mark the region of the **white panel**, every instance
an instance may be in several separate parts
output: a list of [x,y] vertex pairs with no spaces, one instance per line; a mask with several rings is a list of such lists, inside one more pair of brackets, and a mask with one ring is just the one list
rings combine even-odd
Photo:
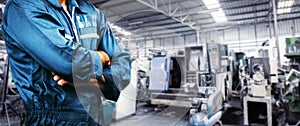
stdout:
[[154,39],[153,46],[154,44],[154,48],[160,47],[160,40],[158,39]]
[[218,32],[219,41],[224,42],[225,42],[225,38],[224,34],[225,36],[225,31],[223,30],[219,31]]
[[168,47],[173,46],[173,38],[167,37],[169,38],[164,38],[163,41],[164,45],[163,43],[164,47]]
[[147,40],[146,45],[147,48],[153,48],[154,46],[154,40]]
[[136,42],[134,41],[130,41],[128,44],[128,48],[131,50],[136,48]]
[[165,57],[156,57],[151,60],[150,83],[149,86],[149,88],[150,91],[164,91],[168,90],[168,81],[169,73],[167,72],[169,69],[169,58]]
[[154,47],[156,48],[161,47],[160,43],[160,39],[155,39],[154,42]]
[[184,46],[184,38],[182,37],[175,37],[174,40],[174,47],[179,47]]
[[143,48],[145,46],[145,42],[143,41],[138,41],[137,44],[139,48]]
[[269,28],[268,26],[267,28],[268,24],[258,24],[256,28],[257,36],[257,38],[262,38],[269,37],[269,31],[270,33]]
[[247,26],[245,27],[241,27],[240,30],[240,40],[244,40],[255,39],[255,26]]
[[115,119],[120,119],[122,118],[133,114],[136,113],[136,105],[137,87],[137,83],[138,77],[137,79],[138,64],[136,60],[134,62],[133,60],[131,71],[131,79],[129,84],[126,88],[122,90],[119,98],[116,103],[116,108]]
[[238,41],[225,41],[224,44],[232,45],[241,43]]
[[284,21],[278,22],[278,34],[281,35],[292,34],[292,29],[291,28],[293,24],[293,21],[291,20],[289,21]]
[[240,45],[240,43],[230,43],[232,44],[228,44],[228,48],[230,48],[239,47]]
[[295,27],[294,27],[296,32],[299,33],[300,33],[300,19],[295,19]]
[[250,42],[252,43],[249,42],[247,43],[241,43],[241,49],[250,49],[254,48],[254,50],[257,46],[258,48],[258,46],[256,42]]
[[186,43],[192,44],[190,43],[196,43],[197,42],[196,39],[196,35],[186,35],[185,38],[186,39]]
[[210,32],[210,36],[212,37],[210,37],[208,42],[216,42],[221,43],[225,42],[224,37],[224,31],[222,30],[218,31],[214,31]]
[[234,41],[238,40],[238,31],[235,27],[234,29],[229,29],[225,30],[225,41]]
[[162,39],[163,43],[163,47],[166,49],[172,49],[173,47],[173,38],[167,37],[169,38],[164,38]]

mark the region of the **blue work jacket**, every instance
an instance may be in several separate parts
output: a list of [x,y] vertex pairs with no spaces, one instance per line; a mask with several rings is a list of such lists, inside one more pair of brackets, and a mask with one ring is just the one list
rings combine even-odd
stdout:
[[[102,102],[104,98],[115,101],[118,99],[121,90],[130,83],[130,55],[121,48],[118,43],[108,25],[103,14],[92,5],[84,0],[68,0],[68,10],[64,10],[57,0],[9,0],[6,5],[2,23],[2,33],[5,39],[7,52],[8,53],[12,76],[22,99],[26,110],[25,125],[96,125],[97,122],[104,123],[100,121],[103,116]],[[77,89],[70,85],[60,86],[53,79],[52,72],[58,75],[62,78],[75,84],[82,84]],[[111,59],[111,66],[102,66],[101,60],[100,56],[95,52],[98,50],[105,51]],[[103,89],[83,85],[92,78],[95,78],[103,84]],[[103,74],[107,81],[101,82]]]

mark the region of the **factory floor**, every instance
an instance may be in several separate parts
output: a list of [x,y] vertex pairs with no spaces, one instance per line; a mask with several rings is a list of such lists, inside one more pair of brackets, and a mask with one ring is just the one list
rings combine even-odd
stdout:
[[[132,115],[116,121],[114,120],[111,124],[111,126],[186,126],[188,125],[189,117],[189,113],[188,115],[189,110],[188,108],[172,107],[164,105],[146,105],[146,103],[142,102],[143,103],[138,103],[137,111],[135,115]],[[240,107],[240,101],[238,97],[236,98],[231,98],[233,99],[229,102],[229,106],[227,110],[223,112],[222,121],[223,125],[231,125],[236,126],[243,125],[243,114]],[[11,116],[10,119],[10,124],[13,126],[18,126],[19,124],[19,118],[16,116]],[[6,119],[4,115],[0,114],[0,126],[7,126],[7,123]]]
[[[187,108],[173,107],[161,105],[159,106],[152,105],[154,106],[148,106],[144,103],[139,103],[138,106],[137,112],[135,115],[129,116],[119,120],[112,122],[111,126],[129,126],[127,125],[134,126],[188,126],[189,116],[188,111],[189,113],[189,109]],[[238,97],[235,97],[229,102],[229,106],[227,110],[223,112],[222,121],[223,125],[229,125],[238,126],[243,125],[243,113],[240,106],[240,101]]]
[[137,112],[136,114],[116,121],[111,124],[113,126],[162,126],[186,126],[188,123],[188,114],[189,109],[185,108],[173,107],[163,105],[159,106],[148,106],[143,103],[139,103],[138,106]]

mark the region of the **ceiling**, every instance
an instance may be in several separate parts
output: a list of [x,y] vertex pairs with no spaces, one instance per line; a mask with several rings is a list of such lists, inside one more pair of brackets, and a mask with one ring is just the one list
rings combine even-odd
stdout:
[[[221,6],[228,20],[228,21],[221,23],[216,23],[210,12],[217,10],[215,9],[208,9],[205,5],[202,0],[88,0],[102,11],[106,16],[108,21],[132,33],[131,37],[139,37],[144,36],[149,37],[166,36],[190,34],[195,34],[197,29],[201,32],[212,31],[247,25],[251,25],[273,21],[272,0],[219,0]],[[295,0],[290,13],[280,14],[277,15],[278,21],[289,20],[300,18],[300,0]],[[276,0],[276,4],[278,4],[278,0]],[[285,2],[289,0],[281,0]]]
[[[133,34],[129,36],[125,36],[119,33],[115,33],[119,36],[135,38],[142,37],[159,37],[190,34],[195,34],[198,29],[201,32],[212,31],[248,25],[252,25],[262,23],[267,23],[273,20],[272,11],[272,0],[219,0],[220,4],[220,8],[217,9],[222,9],[227,17],[228,21],[221,23],[216,23],[216,22],[210,13],[216,10],[216,9],[208,9],[203,2],[203,0],[86,0],[93,4],[103,12],[106,16],[108,21],[112,24],[120,27],[123,29]],[[278,21],[288,20],[292,20],[296,18],[300,18],[300,0],[295,0],[290,13],[278,14]],[[5,4],[6,0],[0,0],[0,3]],[[280,0],[284,2],[289,0]],[[2,13],[0,13],[0,17],[2,17]],[[279,0],[276,1],[277,4]]]

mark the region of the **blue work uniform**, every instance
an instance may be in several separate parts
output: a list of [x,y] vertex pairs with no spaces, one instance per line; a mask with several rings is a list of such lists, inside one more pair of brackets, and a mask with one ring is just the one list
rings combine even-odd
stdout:
[[[118,43],[108,25],[103,14],[92,5],[84,0],[67,0],[68,6],[68,10],[63,9],[58,0],[9,0],[6,5],[2,22],[2,33],[5,39],[7,52],[8,53],[12,76],[22,99],[26,110],[25,125],[99,125],[103,125],[103,105],[103,99],[108,99],[114,101],[118,99],[121,90],[129,84],[130,78],[130,55],[121,48]],[[58,75],[62,78],[70,82],[74,82],[75,87],[77,83],[81,85],[78,89],[69,85],[63,86],[59,86],[53,79],[52,72]],[[106,51],[111,60],[111,65],[102,66],[101,59],[96,50]],[[103,84],[102,89],[82,85],[86,83],[94,77]],[[107,81],[101,82],[103,74]]]

